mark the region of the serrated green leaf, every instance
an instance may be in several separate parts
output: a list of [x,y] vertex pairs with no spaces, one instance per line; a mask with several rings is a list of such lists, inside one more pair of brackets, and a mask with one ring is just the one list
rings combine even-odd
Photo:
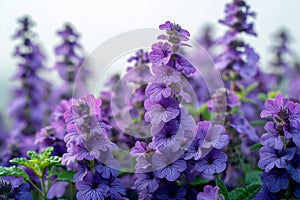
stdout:
[[25,180],[29,180],[30,179],[28,175],[25,171],[18,167],[17,166],[5,167],[0,166],[0,176],[10,176],[23,177]]
[[261,185],[262,183],[260,178],[262,173],[261,171],[251,171],[245,174],[245,183],[248,187],[249,186],[253,184],[257,185]]
[[53,153],[54,149],[53,147],[49,147],[45,149],[44,149],[41,154],[41,158],[43,159],[50,158],[51,154]]
[[249,150],[261,149],[259,148],[263,147],[263,145],[259,143],[257,143],[249,147]]
[[34,171],[35,174],[40,177],[44,174],[43,173],[38,164],[40,163],[36,162],[36,160],[32,161],[30,160],[28,160],[25,158],[15,158],[9,161],[14,164],[22,165]]
[[28,151],[27,154],[30,158],[32,160],[40,160],[40,157],[36,152],[32,151]]
[[216,179],[217,177],[216,181],[216,185],[221,189],[219,189],[219,193],[223,195],[225,199],[226,200],[230,200],[229,194],[226,186],[222,180],[221,179],[219,174],[216,174]]

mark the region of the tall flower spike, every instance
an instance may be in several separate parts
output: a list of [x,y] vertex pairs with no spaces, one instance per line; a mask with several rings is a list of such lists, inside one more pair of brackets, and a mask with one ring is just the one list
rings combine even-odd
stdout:
[[39,76],[40,71],[45,70],[44,62],[45,58],[38,45],[34,41],[35,33],[30,30],[33,25],[33,23],[27,16],[19,20],[21,27],[19,28],[14,36],[15,39],[19,39],[21,42],[16,48],[14,56],[19,58],[18,70],[12,79],[20,81],[20,87],[15,89],[14,94],[15,97],[10,107],[9,112],[13,120],[13,134],[16,135],[20,134],[29,135],[35,134],[43,125],[45,121],[46,107],[47,97],[49,94],[50,88],[50,84]]
[[[90,73],[86,66],[82,66],[84,58],[82,55],[82,46],[78,43],[79,35],[70,24],[66,24],[64,28],[56,33],[62,38],[62,44],[56,46],[55,51],[56,56],[57,54],[58,59],[54,67],[58,70],[60,76],[64,83],[55,91],[54,96],[55,99],[65,99],[69,100],[72,96],[73,91],[76,92],[76,95],[84,94],[86,90],[85,84],[87,77]],[[73,89],[75,81],[77,88]]]
[[300,171],[299,166],[299,160],[300,140],[299,136],[300,126],[299,122],[300,118],[300,104],[293,102],[286,98],[281,94],[279,94],[273,99],[265,101],[265,108],[261,113],[261,117],[269,119],[265,126],[266,133],[261,136],[260,142],[263,146],[260,150],[260,159],[258,163],[258,167],[262,168],[264,171],[261,177],[263,184],[262,190],[258,193],[257,198],[263,196],[274,196],[276,193],[281,192],[285,194],[287,190],[294,191],[294,195],[298,198],[300,197],[298,184],[300,180],[299,175]]
[[246,80],[256,75],[258,71],[258,65],[259,57],[251,46],[242,41],[237,37],[242,33],[244,33],[256,36],[253,26],[253,22],[248,22],[249,18],[255,16],[254,12],[250,11],[250,8],[244,0],[233,0],[232,2],[226,5],[225,14],[226,14],[225,19],[219,21],[230,28],[217,42],[225,46],[225,50],[215,58],[216,64],[219,70],[221,70],[224,79],[233,81],[242,80]]

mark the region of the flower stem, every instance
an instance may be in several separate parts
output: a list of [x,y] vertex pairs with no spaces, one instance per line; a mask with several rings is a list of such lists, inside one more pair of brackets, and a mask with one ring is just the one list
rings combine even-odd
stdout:
[[32,181],[28,179],[29,180],[25,180],[38,192],[38,194],[42,196],[42,198],[44,198],[44,194],[43,193]]

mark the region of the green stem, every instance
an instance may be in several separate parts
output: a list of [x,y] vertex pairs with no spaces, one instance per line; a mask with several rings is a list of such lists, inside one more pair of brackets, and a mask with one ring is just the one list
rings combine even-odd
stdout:
[[43,190],[43,196],[44,200],[47,200],[47,190],[45,184],[44,177],[45,176],[41,177],[41,182]]
[[25,180],[39,193],[37,194],[41,195],[42,198],[44,198],[44,194],[43,193],[32,181],[28,179],[29,180]]

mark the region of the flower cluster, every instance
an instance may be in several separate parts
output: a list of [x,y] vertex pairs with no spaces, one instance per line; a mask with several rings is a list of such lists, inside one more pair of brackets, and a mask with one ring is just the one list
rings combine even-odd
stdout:
[[[55,48],[55,53],[58,57],[58,61],[56,62],[55,67],[58,71],[61,78],[62,78],[63,82],[62,86],[54,92],[54,99],[70,99],[73,94],[83,94],[86,90],[85,86],[85,82],[89,73],[85,66],[81,66],[83,62],[84,57],[79,54],[82,49],[81,45],[78,43],[79,35],[70,24],[66,24],[64,28],[56,33],[62,38],[63,42]],[[76,90],[73,90],[74,84],[76,80]]]
[[256,36],[252,22],[249,22],[249,18],[255,16],[254,12],[250,11],[250,8],[244,0],[233,0],[232,2],[226,5],[225,13],[226,13],[225,19],[219,21],[230,28],[225,34],[225,35],[218,40],[218,42],[225,46],[225,50],[215,58],[217,68],[222,71],[223,78],[226,80],[230,80],[234,81],[243,79],[247,82],[258,73],[258,63],[259,57],[251,46],[247,44],[238,38],[239,34],[244,33]]
[[77,172],[74,177],[78,191],[77,196],[78,199],[91,198],[100,200],[109,197],[112,199],[120,199],[121,195],[125,195],[125,190],[117,178],[116,178],[119,166],[118,162],[113,158],[112,151],[117,149],[117,146],[108,139],[106,130],[111,128],[101,121],[101,98],[96,98],[92,95],[88,95],[77,100],[73,100],[70,109],[64,113],[64,118],[67,125],[66,126],[67,133],[64,138],[67,148],[67,153],[64,154],[62,158],[62,163],[68,167],[72,168],[76,168]]
[[300,155],[298,153],[300,145],[299,133],[300,129],[300,104],[296,103],[284,98],[282,94],[278,94],[274,99],[266,101],[265,108],[261,113],[261,117],[270,119],[272,119],[265,124],[265,129],[267,132],[260,137],[260,142],[263,146],[260,150],[260,159],[257,165],[264,170],[264,171],[261,177],[265,189],[261,190],[259,195],[267,197],[273,193],[278,193],[278,197],[282,191],[289,189],[289,192],[286,197],[289,198],[289,195],[293,196],[294,195],[299,198],[299,186],[300,181],[299,174],[300,171],[299,164]]
[[45,57],[41,51],[39,46],[34,42],[33,37],[36,34],[31,31],[33,23],[27,16],[19,20],[21,27],[17,31],[13,38],[21,40],[21,44],[17,46],[15,51],[14,56],[20,58],[20,61],[18,71],[13,78],[15,80],[20,80],[21,84],[14,92],[15,97],[13,102],[10,107],[9,113],[14,120],[13,123],[13,135],[17,135],[21,134],[26,135],[32,135],[41,128],[45,121],[46,108],[45,101],[46,103],[49,87],[49,83],[41,78],[38,74],[40,71],[45,69],[44,63]]

